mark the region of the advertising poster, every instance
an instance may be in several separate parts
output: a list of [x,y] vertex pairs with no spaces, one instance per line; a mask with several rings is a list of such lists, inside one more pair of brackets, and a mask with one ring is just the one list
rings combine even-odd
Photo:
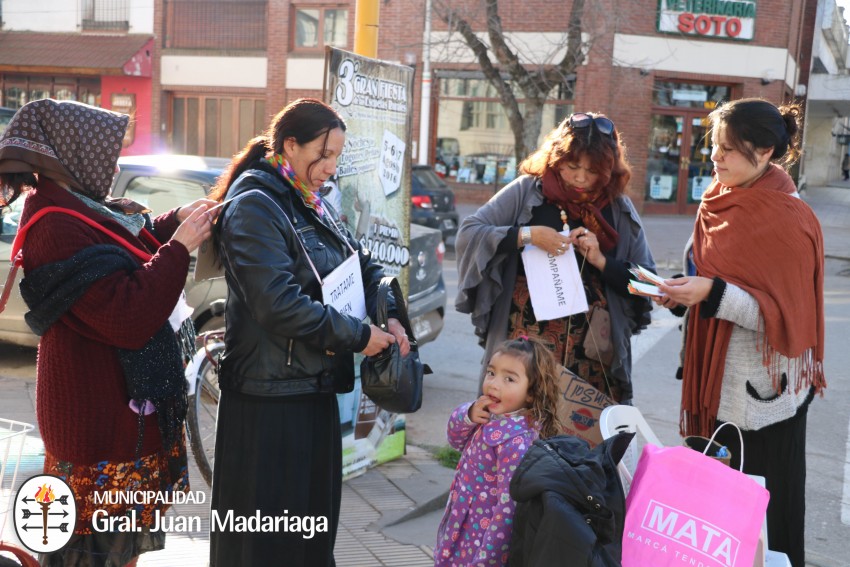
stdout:
[[[386,274],[397,277],[403,290],[408,290],[410,254],[410,169],[411,159],[410,136],[413,107],[413,68],[368,58],[334,48],[327,48],[324,100],[340,113],[347,125],[345,146],[339,160],[332,200],[338,207],[352,233],[384,268]],[[405,442],[404,417],[383,412],[361,393],[359,382],[352,393],[338,396],[343,430],[343,475],[350,476],[374,465],[403,455]],[[359,375],[359,357],[355,366]]]

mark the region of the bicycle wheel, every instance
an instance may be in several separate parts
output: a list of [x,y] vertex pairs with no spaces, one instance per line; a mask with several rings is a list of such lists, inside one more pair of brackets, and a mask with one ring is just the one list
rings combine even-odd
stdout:
[[191,448],[197,465],[202,476],[209,486],[211,485],[214,462],[215,435],[218,405],[220,394],[218,378],[218,356],[224,348],[224,343],[216,343],[207,347],[209,355],[201,364],[196,375],[195,392],[189,399],[189,406],[187,420]]

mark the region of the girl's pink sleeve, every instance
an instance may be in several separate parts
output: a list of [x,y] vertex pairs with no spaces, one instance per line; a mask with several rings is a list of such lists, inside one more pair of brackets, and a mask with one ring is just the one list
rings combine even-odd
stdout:
[[468,411],[473,402],[468,402],[456,408],[452,413],[448,422],[447,429],[447,439],[451,447],[457,450],[462,451],[471,435],[479,425],[472,422],[468,419]]

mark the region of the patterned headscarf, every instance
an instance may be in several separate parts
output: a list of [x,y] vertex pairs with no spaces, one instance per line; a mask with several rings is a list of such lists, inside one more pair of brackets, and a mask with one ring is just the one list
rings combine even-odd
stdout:
[[129,122],[129,116],[71,101],[56,101],[49,98],[30,102],[20,108],[12,119],[0,140],[0,173],[38,173],[58,182],[65,182],[74,191],[98,201],[103,201],[109,193],[126,128]]

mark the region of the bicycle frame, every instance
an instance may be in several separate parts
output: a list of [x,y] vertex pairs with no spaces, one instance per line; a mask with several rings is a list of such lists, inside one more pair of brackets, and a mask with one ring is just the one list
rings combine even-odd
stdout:
[[212,480],[212,464],[214,453],[216,412],[219,397],[218,380],[218,356],[224,347],[224,332],[220,330],[203,333],[197,338],[198,349],[190,362],[186,365],[185,373],[188,389],[189,407],[186,422],[190,445],[200,473],[209,486]]

